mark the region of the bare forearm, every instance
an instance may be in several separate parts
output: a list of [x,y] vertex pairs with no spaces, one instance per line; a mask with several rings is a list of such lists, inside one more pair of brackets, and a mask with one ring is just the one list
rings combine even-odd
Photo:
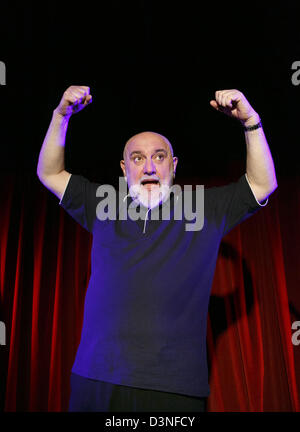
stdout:
[[[274,165],[271,153],[262,127],[251,131],[245,131],[245,137],[247,150],[246,169],[248,179],[251,184],[256,186],[256,188],[266,192],[267,195],[273,192],[276,188],[277,184]],[[247,126],[255,124],[259,122],[259,116],[250,120],[243,125]]]
[[67,129],[69,121],[70,116],[63,116],[54,110],[51,122],[44,140],[39,156],[37,171],[39,178],[41,178],[59,173],[65,169],[64,163],[65,141]]
[[[255,196],[258,201],[262,201],[268,196],[277,188],[277,184],[274,166],[270,150],[262,128],[257,129],[245,132],[247,151],[247,155],[246,168],[248,181]],[[210,101],[211,106],[217,110],[223,112],[229,116],[238,119],[246,127],[256,125],[260,120],[259,116],[246,99],[241,91],[234,89],[227,90],[219,90],[215,92],[215,100]]]
[[92,102],[92,98],[89,87],[85,86],[70,86],[64,93],[62,98],[58,106],[53,112],[52,118],[39,155],[37,170],[37,174],[41,182],[45,186],[61,200],[65,191],[72,174],[66,171],[64,162],[65,158],[65,144],[66,134],[70,117],[75,113],[79,112]]

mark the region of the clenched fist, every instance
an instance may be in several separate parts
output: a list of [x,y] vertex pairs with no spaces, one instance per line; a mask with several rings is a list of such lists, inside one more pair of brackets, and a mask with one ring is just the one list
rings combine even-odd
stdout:
[[92,96],[90,93],[90,88],[86,86],[70,86],[64,93],[62,98],[58,106],[55,111],[64,117],[68,117],[75,113],[80,111],[92,102]]
[[217,110],[223,112],[229,116],[235,118],[239,120],[245,124],[252,121],[259,121],[259,116],[247,100],[243,93],[235,89],[228,90],[221,90],[215,92],[215,100],[210,100],[210,105]]

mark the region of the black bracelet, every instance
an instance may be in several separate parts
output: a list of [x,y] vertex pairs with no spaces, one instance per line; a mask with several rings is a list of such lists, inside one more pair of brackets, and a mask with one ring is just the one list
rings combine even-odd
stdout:
[[256,124],[251,126],[245,127],[247,126],[242,127],[244,128],[244,131],[250,131],[255,130],[259,128],[262,128],[262,124],[260,120],[259,123]]

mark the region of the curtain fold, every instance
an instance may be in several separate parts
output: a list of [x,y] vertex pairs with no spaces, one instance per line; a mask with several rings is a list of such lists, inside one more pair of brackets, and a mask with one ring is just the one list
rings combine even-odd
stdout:
[[[0,346],[1,390],[4,411],[66,411],[68,406],[70,373],[80,339],[85,294],[90,274],[91,235],[72,220],[60,207],[56,198],[31,174],[11,175],[2,175],[1,190],[3,202],[0,218],[0,296],[0,319],[6,325],[6,346]],[[208,411],[299,411],[300,373],[296,367],[300,349],[291,342],[291,323],[297,319],[299,295],[295,286],[299,280],[299,259],[292,253],[300,242],[297,226],[300,215],[300,193],[289,194],[291,180],[279,182],[279,188],[270,198],[268,205],[255,215],[232,230],[221,243],[211,295],[207,325],[207,339],[211,395],[208,402]],[[299,177],[291,181],[299,192]]]

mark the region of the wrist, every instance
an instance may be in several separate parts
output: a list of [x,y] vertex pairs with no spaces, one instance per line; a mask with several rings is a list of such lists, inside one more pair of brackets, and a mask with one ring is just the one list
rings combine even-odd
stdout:
[[60,122],[68,122],[71,116],[72,115],[63,115],[57,108],[53,110],[53,119]]
[[240,122],[242,123],[242,124],[245,128],[253,126],[259,123],[261,120],[258,114],[256,113],[252,115],[246,120]]

